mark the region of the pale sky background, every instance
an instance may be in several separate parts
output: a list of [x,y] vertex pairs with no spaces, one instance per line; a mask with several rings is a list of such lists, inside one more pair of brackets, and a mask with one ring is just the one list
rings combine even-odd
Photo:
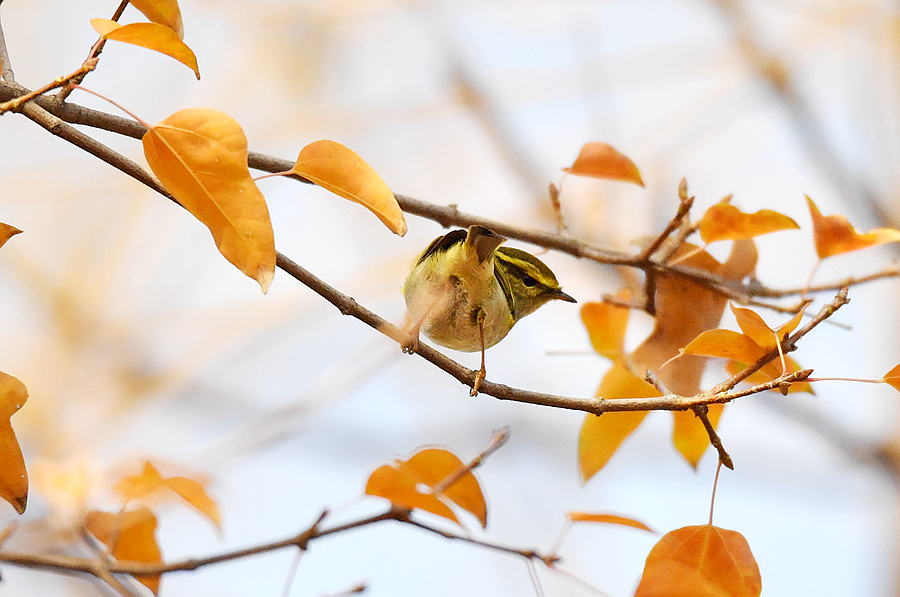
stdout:
[[[896,165],[900,160],[900,10],[896,2],[793,0],[522,1],[201,1],[182,3],[186,41],[197,54],[202,80],[168,57],[110,42],[86,84],[154,123],[182,108],[207,105],[227,112],[242,124],[252,149],[292,160],[306,143],[327,137],[351,147],[372,165],[395,192],[530,228],[554,229],[545,189],[588,141],[608,141],[638,163],[648,187],[567,178],[561,200],[573,235],[601,246],[627,250],[632,239],[659,232],[675,211],[682,176],[701,211],[731,192],[744,212],[772,207],[796,219],[804,229],[761,239],[758,278],[774,287],[802,286],[815,260],[804,193],[826,213],[844,213],[860,229],[900,224]],[[280,271],[267,297],[218,255],[207,230],[177,207],[16,115],[0,118],[0,220],[25,230],[0,250],[0,369],[26,382],[31,398],[14,420],[34,480],[28,508],[10,549],[54,549],[66,513],[40,489],[37,469],[63,465],[92,471],[91,507],[117,507],[101,489],[148,457],[173,472],[207,475],[224,511],[224,537],[187,508],[163,507],[158,535],[167,561],[206,555],[288,537],[359,496],[370,471],[425,444],[441,444],[467,460],[487,446],[493,429],[509,426],[512,440],[477,470],[491,509],[486,533],[466,518],[474,536],[520,548],[551,549],[567,510],[608,511],[633,516],[662,532],[706,522],[716,458],[709,451],[695,473],[670,446],[671,415],[654,412],[599,475],[582,486],[576,470],[576,440],[583,415],[471,397],[465,387],[334,308]],[[897,447],[897,392],[887,387],[837,382],[816,385],[817,396],[754,396],[728,406],[719,430],[737,468],[721,477],[714,522],[745,535],[761,567],[764,596],[888,596],[898,594],[898,499],[895,478],[873,459],[885,445]],[[524,561],[389,523],[317,541],[301,559],[290,594],[295,597],[333,595],[366,581],[369,596],[534,595]],[[408,236],[395,238],[367,212],[324,191],[283,180],[264,180],[279,250],[387,319],[403,322],[402,283],[415,257],[442,228],[410,215]],[[487,354],[489,379],[510,385],[573,396],[592,396],[608,363],[592,353],[575,305],[560,303],[541,308]],[[18,82],[33,89],[78,67],[96,37],[89,18],[110,16],[116,3],[5,0],[0,13]],[[895,280],[855,288],[837,319],[854,331],[821,325],[794,357],[820,375],[878,378],[900,361]],[[560,552],[563,569],[611,596],[631,596],[655,537],[627,529],[583,526],[571,530]],[[280,596],[293,558],[289,550],[164,578],[162,595]],[[580,303],[617,291],[622,282],[613,270],[552,253],[541,256]],[[0,595],[98,595],[90,582],[3,566]],[[819,268],[818,283],[880,270],[896,259],[896,246],[834,258]],[[547,596],[597,595],[572,579],[537,570]],[[96,132],[104,141],[142,163],[139,142]],[[376,499],[335,512],[333,523],[384,508]],[[628,342],[634,347],[650,329],[650,318],[634,313]],[[71,101],[116,112],[99,99],[75,92]],[[0,527],[17,518],[10,508],[0,508]],[[723,378],[721,367],[711,366],[707,388]],[[479,356],[449,353],[475,368]],[[141,19],[131,8],[123,22]]]

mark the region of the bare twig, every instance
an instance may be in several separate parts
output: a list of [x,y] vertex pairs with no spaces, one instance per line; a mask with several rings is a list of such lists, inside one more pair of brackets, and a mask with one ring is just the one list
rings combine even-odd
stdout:
[[0,25],[0,79],[9,83],[15,83],[15,76],[12,67],[5,38],[4,31],[1,22]]
[[450,487],[464,476],[480,465],[484,460],[500,448],[509,440],[509,428],[503,428],[495,432],[491,442],[487,448],[480,454],[474,458],[468,463],[462,466],[433,487],[432,492],[437,495],[444,493],[446,489]]

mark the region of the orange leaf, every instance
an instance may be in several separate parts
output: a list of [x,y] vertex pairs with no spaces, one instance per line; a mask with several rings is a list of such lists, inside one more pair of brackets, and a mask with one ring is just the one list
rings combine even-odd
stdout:
[[[799,324],[808,305],[804,305],[802,309],[790,320],[775,330],[769,327],[757,313],[749,309],[737,307],[732,304],[731,309],[742,332],[762,348],[769,350],[776,347],[778,343],[783,342]],[[749,361],[741,361],[746,363]]]
[[[686,411],[673,411],[674,424],[673,429],[673,445],[691,466],[696,469],[702,457],[710,445],[709,434],[691,409]],[[708,408],[708,418],[715,429],[724,409],[724,404],[710,404]]]
[[407,227],[403,214],[395,197],[386,184],[375,171],[352,150],[334,141],[320,140],[305,146],[301,151],[294,166],[290,172],[306,179],[345,199],[361,204],[377,216],[391,231],[400,236],[406,235]]
[[[776,379],[782,375],[781,364],[780,359],[777,359],[745,379],[745,383],[752,384],[758,384],[767,382]],[[787,393],[804,392],[811,394],[815,393],[810,382],[805,382],[791,383]],[[726,372],[732,376],[746,368],[744,364],[733,361],[728,361],[725,366]],[[785,354],[786,373],[793,373],[801,370],[803,368],[791,357]]]
[[274,279],[275,257],[274,237],[265,199],[250,176],[247,164],[247,141],[239,124],[225,113],[209,108],[193,108],[179,111],[149,129],[143,138],[144,153],[151,168],[163,184],[182,205],[209,228],[222,255],[249,277],[256,279],[265,293]]
[[663,536],[648,555],[641,580],[634,597],[756,597],[760,595],[762,587],[759,569],[745,538],[740,533],[708,525],[686,527],[672,531]]
[[14,227],[4,223],[0,223],[0,248],[13,236],[22,232],[22,231]]
[[766,209],[758,211],[752,214],[743,213],[736,207],[726,202],[720,202],[710,207],[704,214],[699,223],[699,234],[704,243],[710,243],[723,240],[733,240],[749,238],[777,231],[789,229],[799,229],[799,225],[792,219],[780,213]]
[[612,514],[590,513],[575,511],[571,511],[567,513],[567,518],[573,522],[593,522],[614,524],[636,528],[650,532],[655,532],[643,523],[634,519]]
[[[661,275],[657,285],[655,326],[653,332],[630,356],[636,370],[656,370],[662,383],[671,391],[682,395],[691,396],[698,393],[706,359],[696,355],[683,355],[661,369],[662,365],[678,354],[680,349],[699,335],[718,326],[727,301],[723,296],[689,280],[669,275]],[[679,261],[680,265],[704,270],[730,280],[740,280],[752,274],[755,268],[757,253],[752,238],[734,241],[728,260],[721,264],[705,251],[697,251],[697,247],[686,242],[675,254],[674,259],[690,254]],[[673,444],[694,467],[698,461],[697,451],[701,449],[700,456],[708,447],[708,437],[702,424],[691,412],[689,416],[676,417],[676,424],[673,430]],[[698,437],[707,437],[701,445],[696,442]]]
[[23,456],[13,429],[10,419],[24,404],[28,397],[28,392],[23,383],[13,376],[0,372],[0,496],[12,505],[19,514],[24,513],[27,504],[28,488],[28,479]]
[[644,187],[640,173],[637,167],[630,158],[620,153],[614,148],[606,143],[592,142],[584,145],[572,166],[562,169],[567,173],[579,176],[613,180],[632,183]]
[[[589,302],[583,305],[580,312],[582,320],[588,332],[594,350],[602,356],[614,361],[621,359],[624,354],[624,339],[630,313],[629,309],[606,303]],[[630,290],[624,289],[614,297],[618,300],[624,302],[630,301],[631,295]]]
[[445,498],[475,516],[482,526],[486,528],[487,516],[486,504],[478,481],[469,470],[451,485],[441,489],[443,482],[466,466],[455,455],[443,449],[429,448],[421,450],[405,461],[398,459],[391,464],[380,467],[368,478],[365,494],[386,498],[397,506],[428,511],[460,524],[454,513],[440,498]]
[[[138,509],[120,512],[116,514],[98,511],[91,511],[85,516],[84,525],[86,529],[109,548],[112,556],[120,562],[151,563],[158,563],[162,561],[162,555],[157,543],[155,533],[157,522],[155,515],[146,507]],[[157,595],[161,576],[158,574],[146,576],[136,576],[134,577]]]
[[[648,413],[644,411],[633,412],[609,412],[598,416],[591,414],[586,415],[579,434],[578,447],[579,470],[584,483],[601,470],[628,436],[635,431]],[[604,376],[598,389],[596,395],[608,399],[635,397],[651,397],[661,395],[656,388],[631,372],[624,363],[616,362]]]
[[175,31],[179,38],[183,39],[184,33],[180,8],[176,0],[131,0],[130,4],[146,16],[151,21],[168,27]]
[[900,231],[890,228],[878,228],[864,234],[859,234],[843,215],[835,215],[823,216],[813,201],[807,195],[806,197],[813,224],[814,236],[816,250],[820,259],[885,243],[900,241]]
[[900,363],[883,376],[883,381],[888,384],[892,386],[896,390],[900,391]]
[[768,351],[755,342],[752,338],[734,331],[725,329],[714,329],[702,333],[688,344],[683,350],[683,354],[690,355],[699,355],[731,359],[746,364],[752,364],[765,355]]
[[193,52],[181,39],[178,33],[168,26],[156,23],[131,23],[123,26],[112,20],[100,18],[95,18],[90,20],[93,27],[104,39],[118,41],[146,48],[168,56],[180,62],[193,70],[198,81],[200,76],[196,58]]
[[221,518],[218,506],[214,500],[210,497],[201,483],[193,479],[178,476],[174,477],[162,477],[157,469],[149,461],[144,463],[144,469],[140,475],[124,477],[116,486],[116,490],[128,500],[144,498],[160,488],[167,488],[198,510],[220,528]]

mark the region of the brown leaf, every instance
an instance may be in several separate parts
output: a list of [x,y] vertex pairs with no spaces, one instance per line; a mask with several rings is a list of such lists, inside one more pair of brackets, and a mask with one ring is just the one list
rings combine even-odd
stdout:
[[116,490],[124,496],[126,500],[142,499],[162,488],[169,489],[212,521],[217,528],[221,528],[221,518],[218,506],[206,491],[202,483],[193,479],[179,476],[173,477],[163,477],[149,461],[144,464],[143,472],[139,475],[125,477],[116,484]]
[[[624,339],[630,313],[630,309],[606,303],[587,302],[583,305],[580,312],[583,323],[588,332],[594,350],[604,357],[614,361],[621,359],[624,355]],[[626,289],[616,294],[615,298],[623,303],[631,300],[631,292]]]
[[13,236],[22,232],[22,231],[14,227],[4,223],[0,223],[0,248]]
[[710,243],[723,240],[733,240],[749,238],[787,229],[799,229],[799,225],[792,219],[780,213],[766,209],[750,214],[742,212],[736,207],[726,202],[720,202],[710,207],[704,214],[699,223],[699,234],[704,243]]
[[181,13],[180,9],[176,0],[131,0],[130,4],[146,16],[151,21],[168,27],[175,31],[179,38],[183,40],[184,34]]
[[376,172],[352,150],[334,141],[320,140],[305,146],[301,151],[294,166],[290,172],[306,179],[339,196],[362,205],[371,211],[394,233],[403,236],[407,230],[405,219],[397,201],[392,192]]
[[680,528],[664,535],[652,549],[647,558],[642,578],[634,597],[759,597],[762,587],[761,578],[758,566],[746,540],[740,533],[707,525]]
[[478,481],[469,470],[452,484],[438,492],[444,481],[466,466],[454,455],[445,449],[429,448],[419,451],[406,461],[398,459],[391,464],[380,467],[368,478],[365,494],[386,498],[394,505],[412,509],[421,509],[441,516],[460,524],[456,516],[441,498],[445,498],[475,516],[484,528],[488,518],[486,503]]
[[109,19],[95,18],[90,21],[94,28],[104,39],[118,41],[146,48],[168,56],[180,62],[193,70],[197,79],[201,79],[195,54],[181,39],[178,32],[168,26],[156,23],[134,23],[123,25]]
[[576,511],[569,511],[566,515],[569,520],[573,522],[592,522],[614,524],[636,528],[650,532],[655,532],[642,522],[631,518],[612,514],[596,513],[591,513]]
[[25,403],[28,397],[28,392],[23,383],[13,376],[0,372],[0,496],[12,505],[19,514],[24,513],[27,504],[28,490],[28,478],[23,456],[12,426],[10,419]]
[[150,167],[162,183],[183,206],[209,228],[222,255],[249,277],[256,279],[265,293],[274,279],[275,257],[274,237],[265,199],[250,176],[247,164],[247,141],[239,124],[225,113],[209,108],[193,108],[179,111],[158,124],[149,128],[143,139],[144,152]]
[[[112,556],[120,562],[151,563],[160,563],[163,558],[156,539],[155,532],[157,525],[156,517],[148,508],[144,507],[139,509],[114,513],[92,511],[87,514],[84,521],[85,528],[100,541],[108,547]],[[158,595],[161,574],[134,577],[148,588]]]
[[[586,415],[580,431],[578,443],[578,457],[579,469],[584,483],[603,468],[627,437],[636,430],[648,413],[644,411],[610,412],[598,416],[591,414]],[[660,395],[656,388],[631,372],[623,362],[615,362],[604,376],[595,396],[611,399],[634,397],[651,397]]]
[[878,228],[864,234],[857,232],[844,216],[840,215],[823,216],[813,201],[807,195],[806,197],[813,224],[814,236],[816,250],[820,259],[881,244],[900,241],[900,231],[890,228]]
[[640,173],[637,167],[630,158],[620,153],[614,148],[606,143],[592,142],[584,145],[572,166],[563,169],[563,171],[574,175],[632,183],[644,187]]

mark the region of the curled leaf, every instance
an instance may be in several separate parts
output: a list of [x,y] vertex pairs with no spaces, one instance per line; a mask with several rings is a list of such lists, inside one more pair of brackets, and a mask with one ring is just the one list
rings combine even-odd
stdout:
[[376,469],[368,479],[365,490],[366,494],[386,498],[394,505],[412,509],[421,509],[438,515],[460,524],[456,516],[444,501],[449,501],[474,515],[485,528],[487,521],[487,506],[480,486],[472,471],[467,471],[446,487],[445,482],[466,466],[449,451],[436,448],[427,448],[421,450],[405,461],[400,459]]
[[406,235],[407,227],[403,214],[395,197],[386,184],[374,170],[353,151],[337,142],[326,140],[320,140],[305,146],[301,151],[294,166],[290,172],[306,179],[345,199],[361,204],[377,216],[391,231],[400,236]]
[[131,0],[130,4],[146,16],[151,21],[169,27],[177,34],[180,39],[183,39],[184,33],[181,13],[180,8],[176,0]]
[[758,597],[761,593],[762,586],[759,568],[745,538],[738,532],[719,528],[711,525],[685,527],[669,532],[653,547],[647,558],[641,580],[634,597]]
[[192,108],[179,111],[149,129],[143,138],[144,153],[151,168],[162,183],[187,210],[208,227],[222,255],[249,277],[256,279],[265,293],[274,277],[276,255],[272,227],[265,199],[252,179],[247,164],[247,141],[239,124],[225,113],[209,108]]
[[28,397],[27,389],[21,381],[10,375],[0,372],[0,496],[12,505],[19,514],[24,513],[27,504],[28,490],[28,478],[23,456],[13,428],[10,419],[25,403]]
[[609,144],[597,142],[592,142],[584,145],[572,166],[563,169],[564,172],[575,175],[603,179],[607,179],[631,183],[644,187],[639,170],[632,160],[619,152]]
[[713,205],[705,212],[699,223],[699,233],[702,240],[706,243],[710,243],[723,240],[733,240],[749,238],[787,229],[799,229],[799,225],[792,219],[782,214],[765,208],[750,215],[741,211],[736,207],[724,201]]
[[[148,508],[144,507],[139,509],[119,512],[114,514],[100,511],[91,511],[85,516],[84,525],[87,530],[108,547],[112,556],[120,562],[153,563],[161,563],[162,557],[155,534],[157,523],[155,515]],[[134,576],[137,580],[149,588],[154,594],[158,594],[161,575]]]
[[180,62],[193,70],[197,79],[201,79],[195,54],[180,38],[178,32],[167,26],[156,23],[135,23],[123,25],[109,19],[95,18],[90,21],[94,28],[104,39],[118,41],[146,48],[168,56]]
[[591,522],[613,524],[635,528],[651,532],[655,532],[642,522],[631,518],[612,514],[600,513],[591,513],[575,511],[569,511],[566,515],[569,520],[573,522]]
[[807,201],[813,224],[815,245],[817,253],[820,259],[881,244],[900,241],[900,231],[892,228],[878,228],[864,234],[859,233],[848,221],[846,217],[839,215],[823,216],[813,201],[807,196]]

